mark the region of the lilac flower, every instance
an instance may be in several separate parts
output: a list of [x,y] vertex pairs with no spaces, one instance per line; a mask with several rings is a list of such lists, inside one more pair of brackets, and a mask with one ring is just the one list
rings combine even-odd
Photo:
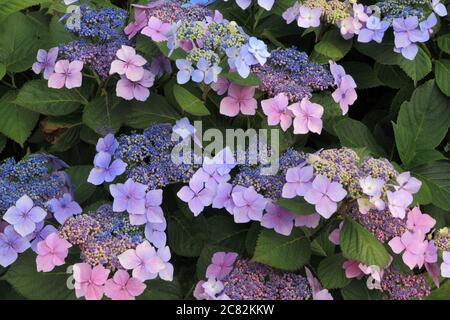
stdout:
[[207,187],[213,190],[215,190],[218,184],[228,182],[231,178],[232,177],[228,174],[221,174],[216,170],[216,166],[213,164],[203,164],[203,166],[196,171],[192,178],[194,179],[198,179],[199,181],[204,182]]
[[411,177],[410,172],[403,172],[396,177],[396,180],[399,185],[400,186],[395,186],[396,191],[403,190],[411,194],[415,194],[416,193],[420,190],[422,183],[421,181],[413,177]]
[[310,166],[306,166],[304,167],[297,167],[288,169],[286,175],[286,184],[283,186],[282,197],[290,199],[299,196],[304,196],[311,187],[311,181],[313,177],[313,168]]
[[[267,45],[262,41],[254,37],[250,37],[248,41],[248,52],[253,55],[254,59],[261,65],[264,65],[266,62],[268,57],[270,57],[270,53],[267,50]],[[257,63],[252,63],[255,64]]]
[[319,224],[321,216],[319,214],[315,213],[314,214],[304,215],[296,215],[294,219],[294,225],[298,227],[316,228]]
[[165,73],[170,74],[172,71],[172,66],[170,60],[162,54],[153,58],[150,67],[150,72],[154,74],[156,78],[157,77],[162,77]]
[[178,197],[185,202],[187,202],[190,209],[194,214],[196,217],[203,211],[204,207],[209,206],[212,202],[214,195],[214,190],[211,189],[203,182],[197,178],[192,177],[189,182],[189,186],[184,186],[177,194]]
[[446,251],[442,253],[443,261],[440,268],[442,277],[449,278],[450,278],[450,252],[448,251]]
[[163,198],[163,194],[162,190],[152,190],[147,192],[145,198],[145,212],[142,214],[130,214],[130,223],[133,225],[142,225],[148,223],[146,222],[153,223],[164,223],[164,215],[161,206]]
[[84,63],[80,61],[74,61],[70,62],[67,60],[59,60],[55,65],[54,72],[49,76],[48,81],[48,88],[61,89],[65,87],[69,89],[81,87],[82,83],[82,71]]
[[374,178],[370,176],[366,176],[368,177],[362,178],[358,181],[360,185],[364,194],[365,194],[372,197],[377,197],[381,196],[382,189],[385,183],[386,182],[382,179],[378,178]]
[[369,17],[366,23],[366,26],[359,31],[358,42],[365,43],[372,41],[376,41],[377,43],[381,43],[383,39],[384,34],[389,27],[389,23],[386,21],[381,21],[378,17],[374,16]]
[[96,146],[96,150],[98,153],[101,152],[105,152],[110,154],[113,155],[116,150],[118,146],[118,143],[113,134],[109,133],[111,134],[108,134],[104,137],[99,139]]
[[179,70],[177,74],[177,83],[179,84],[183,84],[187,83],[190,79],[192,74],[194,71],[194,69],[191,62],[185,59],[179,59],[177,60],[176,61],[176,65]]
[[334,79],[334,84],[337,86],[339,86],[342,80],[342,79],[346,74],[346,73],[343,67],[335,62],[331,60],[329,62],[330,67],[330,71]]
[[53,226],[51,225],[45,225],[44,227],[44,223],[43,221],[41,222],[36,224],[36,228],[34,232],[27,237],[27,239],[31,241],[31,247],[33,251],[37,253],[37,244],[42,241],[46,239],[49,234],[57,232],[59,231]]
[[302,6],[299,10],[299,15],[297,20],[298,26],[302,28],[319,27],[320,25],[320,18],[322,14],[322,9],[318,8],[310,8]]
[[212,263],[208,267],[206,273],[206,278],[213,278],[218,280],[222,280],[226,276],[232,271],[234,263],[239,255],[233,252],[228,253],[222,252],[218,252],[213,255],[212,259]]
[[434,12],[440,16],[443,17],[447,16],[447,10],[444,4],[441,3],[440,0],[431,0],[431,2],[430,4]]
[[192,72],[192,81],[199,83],[203,82],[203,80],[205,84],[210,84],[214,82],[217,82],[218,78],[218,76],[222,70],[217,64],[210,66],[206,59],[202,57],[198,62],[197,65],[197,69]]
[[391,213],[393,217],[399,218],[402,219],[405,217],[407,207],[412,203],[413,199],[412,195],[409,193],[405,191],[401,190],[395,192],[387,191],[388,206]]
[[165,246],[166,246],[167,237],[165,231],[167,227],[167,224],[165,219],[163,217],[163,222],[159,223],[147,223],[145,226],[145,235],[146,239],[150,241],[156,248],[161,248]]
[[417,231],[421,232],[425,234],[431,231],[434,226],[435,226],[436,222],[435,218],[434,220],[429,214],[424,213],[423,214],[418,206],[409,211],[408,213],[407,220],[406,224],[408,228],[409,229],[413,231]]
[[292,213],[288,210],[276,205],[272,203],[268,203],[265,209],[267,213],[262,217],[261,222],[261,226],[265,227],[269,229],[274,229],[278,233],[287,236],[291,234],[294,222],[294,217]]
[[298,17],[300,13],[300,3],[297,1],[296,0],[293,6],[288,8],[282,15],[283,19],[285,20],[287,24],[289,24],[298,19]]
[[47,215],[47,213],[45,210],[39,207],[35,207],[32,199],[26,195],[25,195],[16,201],[15,206],[10,207],[6,212],[2,218],[13,226],[15,231],[24,237],[32,233],[36,228],[36,223],[42,222]]
[[6,267],[10,265],[15,261],[16,261],[18,257],[18,253],[22,253],[27,250],[30,246],[30,244],[26,238],[22,237],[16,232],[12,226],[7,226],[1,234],[0,232],[0,264],[2,267]]
[[422,32],[424,32],[424,41],[428,41],[430,37],[430,33],[431,35],[433,31],[432,28],[434,28],[437,24],[437,18],[435,14],[433,13],[431,13],[427,19],[421,22],[420,21],[419,27]]
[[197,136],[196,133],[197,132],[196,128],[192,125],[187,117],[184,117],[184,118],[177,120],[172,130],[174,136],[172,138],[174,139],[181,138],[183,142],[187,139],[190,139],[191,136],[194,140],[194,143],[201,147],[202,146],[201,142]]
[[156,278],[158,273],[166,268],[165,262],[158,255],[155,249],[148,241],[144,241],[144,242],[140,244],[134,249],[130,249],[118,256],[119,261],[123,268],[127,270],[132,270],[132,276],[140,280],[144,281]]
[[340,83],[338,87],[332,94],[334,101],[339,104],[344,116],[348,112],[349,106],[355,102],[357,98],[357,94],[355,88],[356,88],[356,84],[353,78],[349,75],[344,75],[342,78]]
[[131,179],[128,179],[124,184],[120,184],[110,185],[109,189],[111,194],[114,198],[113,207],[113,212],[121,212],[126,211],[132,214],[143,214],[146,212],[145,201],[147,186],[143,184],[135,182]]
[[173,280],[173,276],[174,270],[173,265],[169,262],[171,257],[170,249],[167,245],[166,247],[162,247],[157,249],[157,255],[163,262],[164,267],[162,270],[158,271],[157,275],[162,279],[166,281],[171,281]]
[[333,300],[333,298],[327,289],[322,289],[322,288],[319,282],[313,275],[309,269],[305,267],[306,275],[312,291],[313,299],[314,300]]
[[65,221],[67,219],[82,212],[82,209],[78,203],[74,201],[70,193],[65,193],[61,198],[57,199],[51,199],[48,204],[56,220],[62,225]]
[[213,89],[219,96],[223,95],[227,92],[230,85],[230,81],[227,79],[222,77],[218,77],[217,81],[212,83],[211,85],[211,89]]
[[112,182],[118,176],[124,173],[127,165],[121,159],[117,159],[112,162],[112,155],[108,153],[104,152],[99,152],[94,159],[94,167],[91,171],[88,177],[87,181],[92,184],[96,185],[100,185],[104,182]]
[[262,217],[263,211],[266,207],[267,201],[264,197],[256,192],[253,186],[241,189],[234,188],[232,194],[232,198],[236,208],[233,209],[234,221],[237,223],[246,223],[250,221],[261,221]]
[[249,54],[246,46],[242,46],[241,48],[232,47],[225,50],[226,54],[228,58],[228,63],[231,70],[236,70],[242,78],[246,78],[249,76],[251,63],[248,63],[246,57],[254,57],[250,54]]
[[428,35],[428,31],[424,32],[418,29],[419,23],[417,15],[405,18],[395,18],[393,21],[395,50],[403,55],[406,59],[413,60],[417,54],[418,50],[418,45],[417,47],[416,42],[423,42],[427,40]]
[[228,212],[232,213],[234,208],[234,203],[231,195],[232,193],[233,187],[231,184],[227,183],[222,183],[217,186],[215,195],[212,203],[212,207],[216,209],[220,209],[225,208]]
[[44,50],[43,49],[39,49],[37,55],[37,60],[38,61],[33,64],[32,69],[36,74],[40,74],[42,71],[44,79],[48,80],[49,76],[53,73],[59,50],[58,47],[56,47],[54,48],[49,49],[48,53]]
[[131,100],[135,99],[142,102],[147,100],[150,95],[149,88],[153,86],[155,77],[150,71],[145,70],[141,79],[137,81],[133,81],[129,79],[122,75],[120,80],[117,82],[116,91],[116,95],[126,100]]
[[227,175],[231,170],[235,168],[236,164],[236,160],[233,153],[230,148],[231,147],[226,147],[220,151],[211,159],[207,157],[204,158],[204,164],[208,165],[212,165],[216,168],[217,173],[223,176]]
[[341,20],[339,23],[341,35],[342,35],[344,39],[348,40],[352,38],[355,34],[359,34],[360,30],[362,26],[361,22],[356,17],[352,17],[350,16]]
[[116,55],[118,59],[114,60],[111,64],[110,73],[111,74],[117,73],[124,76],[131,81],[138,81],[142,79],[144,75],[144,70],[143,66],[148,62],[144,58],[136,53],[135,49],[129,46],[124,45],[117,51]]
[[425,261],[425,253],[428,246],[428,242],[424,240],[424,234],[421,232],[413,232],[407,231],[400,237],[395,237],[389,241],[389,245],[394,252],[394,253],[399,254],[404,251],[402,257],[405,264],[412,270],[416,265],[420,268],[422,267]]
[[366,22],[368,19],[369,18],[366,12],[365,11],[365,6],[362,4],[353,3],[353,16],[362,22]]
[[314,205],[317,212],[322,216],[327,219],[337,210],[337,202],[343,200],[347,194],[340,183],[336,182],[332,182],[322,175],[317,175],[311,184],[312,188],[308,190],[304,197],[307,202]]

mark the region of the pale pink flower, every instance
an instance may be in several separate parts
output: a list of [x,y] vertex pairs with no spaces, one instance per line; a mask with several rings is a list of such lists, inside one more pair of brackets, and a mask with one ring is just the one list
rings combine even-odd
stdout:
[[117,82],[116,91],[116,95],[126,100],[130,100],[135,99],[139,101],[146,101],[150,95],[149,88],[153,86],[155,77],[150,71],[144,70],[143,77],[138,81],[132,81],[128,79],[124,76]]
[[274,126],[279,124],[284,132],[292,125],[292,119],[293,115],[292,111],[288,109],[289,102],[288,98],[285,93],[280,93],[273,98],[261,101],[261,105],[264,113],[268,118],[268,125]]
[[54,73],[49,76],[48,85],[49,88],[62,89],[64,86],[69,89],[81,87],[82,83],[82,76],[83,62],[79,61],[75,61],[69,62],[69,60],[61,60],[55,63]]
[[48,272],[52,271],[55,267],[63,265],[68,254],[68,250],[72,245],[67,241],[59,237],[57,232],[48,235],[45,240],[41,241],[37,244],[37,253],[38,255],[36,259],[37,271]]
[[118,258],[121,265],[127,270],[133,270],[132,273],[133,277],[143,281],[156,278],[159,272],[166,268],[164,261],[157,254],[155,249],[148,241],[144,241],[144,242],[140,244],[134,249],[130,249],[119,255]]
[[431,216],[427,214],[423,214],[418,206],[409,211],[407,218],[407,226],[410,230],[423,232],[425,234],[431,231],[431,230],[434,226],[436,224],[436,220],[431,217]]
[[148,21],[148,25],[141,31],[142,34],[147,36],[151,38],[154,42],[159,42],[166,41],[168,40],[167,35],[171,29],[172,28],[171,24],[162,22],[161,20],[155,17],[151,17]]
[[412,270],[415,266],[422,267],[425,261],[425,253],[428,247],[428,241],[424,240],[424,234],[421,232],[413,232],[407,231],[400,237],[398,236],[389,241],[389,245],[393,251],[397,254],[404,252],[402,256],[404,263]]
[[255,87],[250,87],[240,86],[235,84],[231,84],[228,90],[228,96],[222,99],[220,106],[220,113],[224,115],[232,117],[237,116],[240,112],[245,115],[256,115],[257,103],[256,99],[254,99]]
[[118,73],[120,75],[125,75],[128,80],[132,81],[140,81],[144,76],[144,70],[143,66],[148,62],[141,56],[136,53],[135,49],[129,46],[124,45],[117,51],[116,55],[118,59],[115,60],[111,63],[110,74]]
[[86,300],[101,300],[103,296],[104,292],[104,286],[107,280],[110,271],[102,266],[103,265],[98,265],[93,268],[87,263],[78,263],[73,266],[73,275],[75,282],[74,286],[77,299],[84,296]]
[[135,297],[141,295],[145,291],[146,285],[138,279],[129,276],[128,272],[121,270],[117,270],[112,279],[107,280],[104,290],[106,296],[113,300],[135,300]]
[[310,102],[307,98],[303,98],[301,102],[292,104],[289,108],[293,113],[295,117],[293,122],[294,128],[294,134],[305,134],[311,131],[312,132],[319,134],[321,133],[323,124],[321,119],[324,112],[324,108],[320,105],[315,103]]

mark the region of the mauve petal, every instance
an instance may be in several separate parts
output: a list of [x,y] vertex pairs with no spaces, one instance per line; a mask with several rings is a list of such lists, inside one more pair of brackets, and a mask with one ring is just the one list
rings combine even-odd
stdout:
[[126,77],[131,81],[138,81],[142,79],[144,75],[144,69],[142,66],[128,65],[125,72]]
[[405,250],[405,247],[401,240],[401,238],[397,236],[398,237],[395,237],[388,242],[389,247],[390,246],[394,253],[398,254]]
[[79,283],[87,282],[90,280],[91,274],[91,267],[89,264],[85,263],[78,263],[73,266],[73,276],[75,281]]
[[91,281],[97,285],[100,286],[104,284],[108,278],[110,271],[102,266],[103,265],[97,265],[92,269],[91,276]]
[[327,192],[328,197],[332,200],[336,202],[338,202],[344,199],[347,194],[347,193],[340,183],[336,182],[332,182],[328,187]]
[[256,115],[257,103],[256,99],[250,98],[252,99],[248,99],[240,100],[239,107],[242,114],[247,115]]
[[141,101],[143,102],[147,100],[150,95],[150,91],[142,85],[136,84],[133,89],[133,95],[136,100]]
[[321,134],[323,124],[321,119],[312,117],[308,119],[307,126],[309,130],[310,131],[319,134]]
[[113,61],[112,61],[110,69],[110,74],[119,73],[117,74],[121,75],[125,74],[126,64],[126,63],[120,60],[115,60]]
[[314,189],[309,189],[304,196],[304,198],[308,203],[312,204],[316,204],[324,197],[323,193],[318,191]]
[[38,255],[36,258],[36,267],[38,272],[49,272],[53,270],[55,266],[53,263],[53,258],[51,254],[46,254],[48,255]]
[[135,250],[131,249],[129,249],[123,253],[118,256],[119,261],[122,266],[123,267],[128,270],[134,269],[135,268],[142,263],[140,259],[136,254]]
[[134,97],[134,84],[130,81],[127,79],[123,78],[117,82],[116,89],[116,95],[126,100],[132,100]]
[[331,200],[327,197],[323,197],[316,205],[315,207],[317,212],[323,217],[327,219],[336,212],[337,208],[337,204]]
[[305,134],[309,132],[308,125],[307,125],[308,123],[307,118],[302,116],[298,116],[294,118],[293,122],[294,130],[294,134]]
[[189,202],[195,195],[193,191],[187,186],[183,186],[177,194],[178,198],[179,198],[185,202]]
[[229,96],[222,99],[220,105],[220,113],[227,116],[232,117],[234,117],[238,115],[240,110],[239,102],[234,98],[230,96]]
[[130,295],[134,296],[135,297],[140,295],[145,291],[146,285],[137,279],[133,278],[130,278],[127,283],[126,285],[126,289]]

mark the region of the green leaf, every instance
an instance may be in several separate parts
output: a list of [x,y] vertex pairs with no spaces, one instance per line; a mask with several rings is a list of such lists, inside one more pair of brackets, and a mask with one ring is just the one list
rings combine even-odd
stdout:
[[204,216],[195,217],[191,214],[190,216],[182,212],[177,211],[169,216],[168,223],[168,239],[170,248],[178,255],[188,257],[195,257],[199,256],[204,245],[205,237],[207,235],[203,232],[208,229]]
[[233,219],[232,215],[215,215],[207,219],[208,229],[208,238],[211,243],[217,245],[228,248],[232,251],[239,253],[243,253],[245,250],[245,242],[247,234],[249,230],[248,226],[244,224],[236,224]]
[[346,277],[344,267],[343,269],[343,264],[346,259],[340,254],[336,254],[323,259],[320,263],[317,270],[318,276],[323,286],[328,289],[335,289],[342,288],[348,285],[352,281]]
[[20,255],[18,259],[10,268],[4,277],[4,279],[10,283],[16,291],[27,299],[38,300],[56,300],[75,299],[74,290],[68,288],[68,281],[71,274],[66,272],[67,266],[58,267],[51,272],[45,273],[36,271],[36,254],[30,250]]
[[444,300],[449,301],[450,299],[450,280],[446,279],[444,283],[442,283],[440,287],[433,290],[430,295],[425,298],[427,300]]
[[152,93],[146,102],[137,102],[127,103],[127,111],[125,121],[125,125],[137,129],[144,129],[153,124],[160,123],[173,123],[181,117],[178,113],[168,102],[165,97],[162,96],[155,93]]
[[303,197],[296,197],[292,199],[289,199],[281,198],[277,201],[277,205],[288,210],[293,213],[301,215],[307,215],[314,214],[316,211],[314,205],[312,205],[306,202]]
[[[39,48],[47,48],[49,45],[49,34],[47,26],[43,25],[18,11],[4,19],[0,24],[0,61],[6,65],[6,69],[11,72],[22,72],[30,68],[35,61],[37,52]],[[2,7],[0,6],[0,11]]]
[[310,241],[305,237],[299,229],[294,229],[289,237],[278,234],[274,230],[263,229],[258,238],[253,260],[268,265],[272,267],[290,271],[297,270],[307,263],[308,263],[311,255]]
[[372,42],[367,44],[361,43],[355,43],[355,47],[359,52],[372,58],[377,62],[381,64],[388,65],[398,65],[401,56],[393,51],[394,44],[389,42],[384,42],[380,44]]
[[89,199],[91,195],[95,192],[96,186],[93,185],[87,182],[87,179],[92,168],[92,166],[73,166],[66,170],[66,171],[70,178],[70,181],[73,187],[74,191],[75,200],[80,203],[82,203]]
[[179,282],[176,278],[172,281],[166,281],[161,279],[157,279],[146,281],[145,280],[146,288],[143,294],[137,297],[137,300],[179,300],[183,298],[181,288]]
[[338,29],[332,29],[325,33],[321,41],[315,45],[315,50],[320,54],[332,59],[336,61],[342,59],[350,50],[352,46],[352,41],[348,41],[342,38],[339,33]]
[[260,81],[255,74],[250,74],[247,78],[243,78],[236,72],[231,72],[227,73],[223,73],[219,76],[226,78],[231,82],[241,86],[259,86],[260,82]]
[[405,87],[412,83],[411,79],[403,72],[401,68],[395,65],[384,65],[379,63],[375,63],[374,70],[377,76],[384,85],[396,89],[400,89]]
[[0,10],[0,21],[1,21],[13,13],[20,11],[28,7],[37,5],[44,1],[40,0],[4,0],[6,1],[1,1]]
[[39,119],[39,114],[33,112],[21,107],[13,102],[16,97],[16,92],[12,91],[9,91],[0,98],[0,132],[21,145],[23,145],[34,129]]
[[0,80],[3,79],[3,78],[6,74],[6,65],[4,63],[0,63]]
[[125,118],[129,113],[128,107],[123,100],[112,95],[108,95],[108,97],[102,96],[97,97],[86,105],[83,111],[83,123],[96,132],[100,134],[105,134],[111,132],[115,133],[119,130],[123,123]]
[[346,62],[342,63],[342,65],[348,74],[352,76],[356,82],[357,86],[357,89],[365,89],[374,88],[382,85],[382,82],[378,78],[372,67],[367,64],[359,62],[355,62]]
[[427,54],[420,46],[418,52],[418,53],[413,60],[409,60],[401,56],[400,55],[399,61],[399,65],[402,70],[412,79],[416,82],[419,81],[432,71],[432,65],[430,57]]
[[436,83],[443,93],[450,97],[450,60],[442,59],[440,60],[435,61],[435,65]]
[[432,199],[432,203],[436,206],[445,210],[450,210],[450,163],[446,161],[438,161],[430,164],[425,165],[418,167],[413,170],[414,175],[424,182],[429,188],[431,193]]
[[369,290],[365,281],[363,280],[352,280],[350,284],[341,290],[342,295],[345,300],[380,300],[383,298],[383,294],[379,291],[375,290]]
[[182,109],[188,113],[197,116],[204,116],[211,115],[209,111],[201,100],[191,93],[186,89],[178,85],[173,85],[173,92],[175,99]]
[[351,148],[365,148],[369,151],[376,156],[385,156],[385,152],[381,146],[379,145],[370,131],[362,122],[348,118],[344,118],[335,125],[335,130],[337,134],[342,145]]
[[446,33],[438,38],[437,41],[439,48],[443,51],[448,54],[450,54],[450,34],[448,33]]
[[87,104],[87,100],[78,89],[54,89],[48,88],[47,81],[43,80],[34,80],[26,83],[20,90],[15,102],[19,105],[30,110],[46,115],[58,116],[72,113],[79,108],[81,104]]
[[7,140],[7,138],[2,134],[0,134],[0,154],[3,151],[6,146]]
[[375,265],[384,268],[389,263],[390,255],[384,247],[373,235],[357,222],[347,217],[344,219],[344,224],[340,234],[340,244],[343,255],[349,259],[361,262],[369,266]]
[[445,136],[450,125],[450,101],[440,91],[435,84],[434,80],[430,80],[419,87],[415,90],[409,102],[404,102],[401,107],[396,124],[393,125],[397,148],[401,159],[405,167],[410,167],[419,154],[427,152],[437,147]]

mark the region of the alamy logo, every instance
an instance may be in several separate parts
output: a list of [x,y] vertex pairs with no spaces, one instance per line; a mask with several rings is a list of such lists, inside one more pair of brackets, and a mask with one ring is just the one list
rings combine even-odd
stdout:
[[176,164],[194,164],[201,165],[215,156],[214,161],[218,164],[225,164],[233,165],[237,164],[246,165],[259,165],[261,169],[260,175],[273,175],[277,173],[279,169],[279,129],[250,129],[246,130],[240,129],[226,129],[223,131],[214,128],[203,131],[203,126],[201,121],[195,121],[193,126],[188,123],[185,119],[181,119],[174,127],[173,141],[180,141],[171,152],[172,161]]

